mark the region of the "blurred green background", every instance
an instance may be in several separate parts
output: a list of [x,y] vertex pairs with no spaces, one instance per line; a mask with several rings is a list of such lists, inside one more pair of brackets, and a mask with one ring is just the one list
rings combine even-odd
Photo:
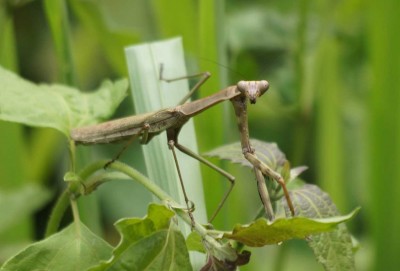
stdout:
[[[190,73],[208,70],[213,75],[200,92],[199,96],[206,96],[242,79],[252,80],[267,79],[271,85],[270,92],[249,109],[251,137],[278,143],[294,166],[307,165],[310,169],[301,176],[307,182],[317,184],[330,194],[342,213],[347,213],[357,206],[362,206],[362,212],[347,225],[361,244],[356,256],[357,270],[394,270],[399,265],[400,241],[400,196],[400,147],[398,141],[400,130],[400,92],[398,86],[400,82],[400,5],[397,0],[374,1],[350,0],[324,1],[320,0],[278,1],[252,0],[211,1],[123,0],[107,1],[79,0],[0,1],[0,64],[32,81],[69,84],[85,90],[97,87],[102,79],[127,77],[127,70],[123,50],[125,46],[182,35]],[[0,191],[11,191],[33,183],[48,187],[55,193],[63,188],[62,177],[68,165],[67,140],[51,129],[33,129],[12,123],[0,122]],[[103,234],[112,243],[118,242],[111,224],[123,216],[143,216],[145,208],[142,204],[151,198],[131,183],[106,184],[96,194],[81,200],[83,219],[93,231]],[[282,245],[252,250],[251,264],[240,270],[322,270],[303,241],[292,241]],[[216,220],[216,227],[229,230],[235,223],[246,223],[252,219],[260,203],[252,174],[233,165],[222,164],[237,177],[237,184],[232,195]],[[200,153],[239,139],[230,103],[209,110],[195,118]],[[52,202],[0,234],[0,262],[31,242],[42,238],[47,217]],[[227,186],[213,173],[203,168],[205,196],[209,212],[213,210]],[[84,149],[81,155],[112,157],[119,146]],[[144,169],[137,142],[126,159],[138,169]],[[122,115],[132,114],[131,105],[126,101],[117,114]]]

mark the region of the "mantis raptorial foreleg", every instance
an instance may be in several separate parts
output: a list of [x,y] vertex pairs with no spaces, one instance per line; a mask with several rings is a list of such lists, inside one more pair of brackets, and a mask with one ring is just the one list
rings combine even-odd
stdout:
[[263,202],[267,200],[269,201],[269,195],[266,194],[267,192],[264,181],[264,186],[260,186],[261,184],[260,171],[264,176],[268,176],[275,180],[282,187],[287,203],[292,214],[294,217],[295,213],[294,208],[283,178],[281,175],[273,170],[257,158],[255,154],[255,150],[251,147],[248,127],[247,108],[246,97],[240,96],[231,99],[235,112],[237,119],[238,126],[241,137],[241,141],[242,151],[246,159],[253,165],[257,180],[259,193],[264,205],[265,210],[269,219],[273,219],[274,215],[270,213],[272,211],[270,207],[266,206],[271,204],[270,202]]
[[254,167],[253,168],[253,169],[255,173],[257,183],[257,187],[259,192],[259,195],[263,204],[265,212],[267,216],[269,221],[273,221],[275,218],[273,209],[269,195],[268,190],[266,186],[264,177],[262,173],[258,168]]
[[289,208],[293,216],[295,215],[294,207],[292,202],[283,177],[278,173],[273,170],[264,163],[257,158],[254,153],[244,153],[244,155],[249,162],[256,168],[261,171],[264,176],[268,176],[275,180],[282,188]]

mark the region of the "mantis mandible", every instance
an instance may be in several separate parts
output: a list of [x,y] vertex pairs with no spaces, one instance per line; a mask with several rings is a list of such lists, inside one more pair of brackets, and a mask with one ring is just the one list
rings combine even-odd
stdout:
[[[117,119],[94,125],[76,128],[71,131],[71,138],[77,144],[82,144],[86,145],[95,144],[103,144],[125,140],[129,140],[119,154],[104,167],[116,160],[132,141],[140,137],[140,144],[146,144],[155,136],[166,130],[167,136],[168,144],[173,154],[174,159],[188,211],[190,217],[193,223],[194,220],[189,207],[189,200],[184,187],[175,151],[175,148],[201,162],[218,172],[227,178],[230,183],[230,186],[209,221],[213,220],[225,202],[233,188],[236,179],[230,174],[210,162],[179,143],[178,138],[179,133],[184,124],[192,117],[215,105],[227,100],[231,101],[234,107],[238,122],[242,145],[243,153],[247,160],[253,164],[255,170],[258,183],[261,183],[260,176],[261,173],[271,177],[279,183],[283,188],[286,200],[294,216],[294,211],[293,206],[285,185],[281,176],[264,164],[255,156],[254,151],[250,145],[247,124],[247,115],[246,104],[248,99],[251,104],[255,104],[258,97],[262,96],[269,89],[269,84],[266,80],[256,81],[240,81],[236,85],[230,86],[214,94],[191,102],[186,102],[190,97],[211,75],[207,72],[202,74],[202,78],[181,101],[178,106],[147,113]],[[264,192],[258,189],[268,216],[273,221],[273,216],[266,206]],[[176,80],[182,78],[177,78],[170,80],[162,79],[168,81]],[[160,76],[161,80],[162,69],[161,65]]]

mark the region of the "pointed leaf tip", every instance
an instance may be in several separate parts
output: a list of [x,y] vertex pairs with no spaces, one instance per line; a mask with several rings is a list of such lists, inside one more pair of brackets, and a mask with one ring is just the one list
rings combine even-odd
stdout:
[[238,241],[246,245],[254,247],[259,247],[272,244],[277,244],[292,239],[305,239],[314,234],[333,230],[339,224],[351,219],[357,211],[356,210],[345,216],[339,216],[321,219],[314,219],[305,217],[279,218],[272,222],[268,222],[264,217],[257,220],[249,225],[239,225],[235,226],[232,232],[224,234],[224,237]]

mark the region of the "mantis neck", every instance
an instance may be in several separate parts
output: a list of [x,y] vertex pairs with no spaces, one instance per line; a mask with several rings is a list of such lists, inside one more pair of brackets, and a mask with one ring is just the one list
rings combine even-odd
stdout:
[[214,94],[201,99],[196,100],[182,105],[177,108],[179,111],[187,116],[192,116],[196,115],[209,108],[215,105],[224,101],[229,100],[237,96],[242,94],[238,91],[236,86],[230,86]]

